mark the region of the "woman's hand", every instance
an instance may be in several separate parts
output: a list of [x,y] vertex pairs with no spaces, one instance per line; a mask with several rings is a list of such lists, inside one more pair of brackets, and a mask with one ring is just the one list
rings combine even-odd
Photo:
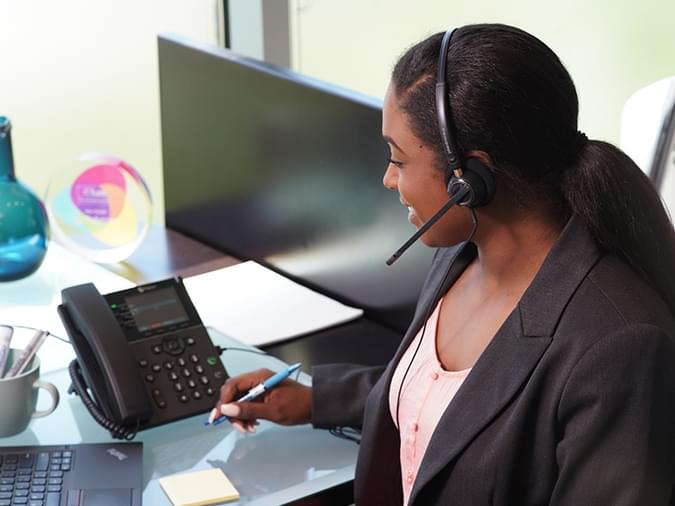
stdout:
[[296,425],[310,422],[312,397],[310,388],[290,379],[286,379],[251,402],[233,402],[275,373],[267,368],[258,370],[227,379],[220,389],[220,398],[209,416],[209,423],[223,416],[228,417],[235,428],[243,432],[253,432],[258,418],[272,421],[284,425]]

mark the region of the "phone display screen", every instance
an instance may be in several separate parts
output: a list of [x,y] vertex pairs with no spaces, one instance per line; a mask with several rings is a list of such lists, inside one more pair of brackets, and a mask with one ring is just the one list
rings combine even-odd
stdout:
[[189,317],[176,291],[172,287],[168,287],[133,295],[125,298],[125,303],[139,333],[144,333],[148,331],[156,331],[188,321]]

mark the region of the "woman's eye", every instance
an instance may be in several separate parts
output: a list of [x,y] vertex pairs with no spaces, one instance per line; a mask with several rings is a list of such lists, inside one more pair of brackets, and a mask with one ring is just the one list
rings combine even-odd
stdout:
[[389,161],[389,163],[394,165],[399,168],[403,166],[403,162],[395,160],[390,158]]

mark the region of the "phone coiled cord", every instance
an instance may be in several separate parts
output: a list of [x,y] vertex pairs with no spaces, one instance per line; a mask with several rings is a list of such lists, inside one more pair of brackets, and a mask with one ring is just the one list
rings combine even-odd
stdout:
[[139,421],[134,428],[126,427],[106,418],[101,412],[100,408],[87,392],[87,388],[84,381],[78,361],[75,359],[70,362],[68,369],[72,384],[68,391],[70,393],[74,393],[80,397],[84,405],[96,422],[110,432],[111,436],[115,439],[120,439],[130,441],[135,437],[140,427]]

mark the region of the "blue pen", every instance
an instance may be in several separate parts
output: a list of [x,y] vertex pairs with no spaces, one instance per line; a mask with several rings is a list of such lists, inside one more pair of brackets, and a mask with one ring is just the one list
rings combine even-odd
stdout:
[[[249,402],[265,392],[273,388],[282,381],[287,378],[301,367],[301,363],[296,363],[291,365],[285,369],[275,374],[266,380],[252,388],[243,396],[235,402]],[[212,422],[212,425],[217,425],[228,419],[224,415]],[[209,425],[208,419],[203,425]]]

